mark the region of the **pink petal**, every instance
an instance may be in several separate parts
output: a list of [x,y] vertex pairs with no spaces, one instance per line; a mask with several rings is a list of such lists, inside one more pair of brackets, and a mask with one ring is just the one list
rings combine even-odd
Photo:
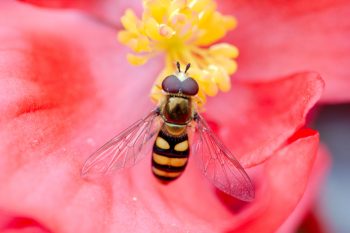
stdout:
[[32,233],[47,233],[51,232],[49,230],[44,228],[41,224],[34,220],[29,218],[21,217],[14,217],[4,212],[0,212],[0,232],[5,233],[12,233],[10,232],[19,233],[27,233],[25,232]]
[[[312,70],[320,73],[327,83],[326,90],[322,97],[322,102],[345,102],[350,100],[348,92],[350,85],[349,75],[350,45],[347,40],[350,35],[348,15],[350,14],[350,6],[349,1],[340,0],[334,1],[295,1],[279,3],[272,1],[257,1],[253,2],[241,1],[221,0],[217,2],[221,12],[232,14],[238,19],[238,28],[228,35],[228,40],[239,47],[240,53],[238,60],[239,67],[238,72],[234,77],[243,80],[249,79],[256,80],[269,79],[303,70]],[[139,1],[117,1],[113,0],[103,1],[77,1],[55,0],[46,1],[40,0],[21,0],[21,1],[44,7],[65,8],[77,8],[88,12],[110,23],[119,25],[120,17],[126,8],[131,8],[140,13],[142,5]]]
[[[41,232],[165,232],[179,232],[183,231],[204,232],[221,231],[225,229],[247,229],[261,226],[260,215],[264,211],[274,219],[266,229],[277,229],[297,204],[304,189],[309,176],[318,141],[317,134],[297,134],[287,143],[287,139],[300,126],[306,112],[316,100],[323,85],[317,75],[309,74],[265,84],[237,84],[236,98],[240,100],[250,96],[256,100],[246,99],[248,106],[259,106],[255,102],[263,104],[272,99],[272,106],[278,106],[275,97],[268,95],[269,91],[276,91],[279,84],[284,91],[297,89],[305,102],[297,101],[298,108],[294,109],[298,116],[294,127],[286,128],[289,133],[279,139],[287,144],[268,160],[249,172],[257,184],[257,199],[251,204],[238,203],[239,211],[234,211],[201,175],[192,161],[181,179],[167,186],[160,185],[150,173],[150,161],[145,161],[132,168],[99,180],[85,180],[80,177],[80,169],[84,159],[100,145],[147,112],[152,107],[147,96],[153,80],[163,65],[157,62],[150,63],[141,70],[128,66],[125,57],[126,50],[116,43],[115,31],[73,11],[62,12],[33,8],[26,5],[6,2],[0,4],[0,26],[0,109],[1,113],[0,126],[0,172],[0,214],[7,215],[0,222],[0,228],[11,232],[21,228],[21,220],[27,224],[23,231],[33,228]],[[278,148],[261,143],[267,156],[273,154]],[[275,201],[288,202],[288,208],[282,211],[277,208]],[[275,173],[288,178],[286,184],[280,185]],[[289,176],[299,165],[303,169],[295,176]],[[212,102],[208,107],[208,116],[216,121],[217,115],[209,115]],[[266,180],[258,179],[259,171],[266,175]],[[220,105],[228,106],[222,97]],[[266,199],[270,192],[276,197]],[[242,110],[233,118],[246,113]],[[281,111],[285,111],[285,104],[281,104]],[[266,113],[263,108],[257,112]],[[261,120],[255,127],[260,128]],[[269,105],[265,104],[265,109],[269,110]],[[279,135],[271,135],[274,139]],[[250,157],[243,154],[242,158]]]
[[302,231],[316,233],[322,233],[333,232],[335,231],[330,231],[325,225],[324,221],[323,221],[322,217],[320,217],[318,213],[315,212],[318,210],[311,210],[306,216],[303,221],[301,225],[299,227],[298,231]]
[[[295,232],[297,231],[296,227],[299,227],[305,219],[309,217],[309,215],[314,213],[310,213],[315,205],[317,205],[317,200],[315,204],[315,198],[319,197],[322,190],[321,187],[330,164],[330,156],[328,152],[325,147],[321,145],[319,149],[318,154],[316,160],[313,165],[311,175],[309,179],[307,188],[298,205],[296,208],[288,218],[286,222],[281,226],[278,231],[279,233],[288,232]],[[327,223],[322,220],[323,223],[319,226],[323,229],[315,232],[332,232],[326,227]],[[312,232],[311,230],[306,232]]]
[[79,10],[84,11],[108,23],[116,25],[120,23],[120,18],[124,13],[127,8],[139,9],[140,12],[142,6],[142,2],[138,0],[119,1],[117,0],[65,0],[18,0],[18,1],[29,4],[32,4],[36,6],[50,8],[67,9],[74,8]]
[[[318,149],[318,133],[309,131],[308,136],[301,132],[302,137],[297,137],[296,141],[280,150],[265,163],[254,169],[263,169],[257,173],[259,178],[257,197],[255,201],[246,209],[246,213],[239,216],[241,225],[231,232],[275,232],[290,215],[298,205],[308,185],[310,176],[313,176],[313,173],[319,174],[324,172],[325,160],[313,171],[313,168]],[[304,213],[308,210],[303,209],[300,214]],[[299,208],[306,208],[305,204]],[[313,199],[315,194],[313,192]]]
[[257,164],[265,160],[284,144],[297,130],[305,124],[306,115],[318,100],[321,95],[323,88],[323,81],[316,73],[307,72],[287,76],[276,81],[272,81],[261,83],[233,82],[231,91],[225,94],[221,94],[217,97],[209,99],[207,107],[206,117],[210,122],[214,123],[213,127],[225,143],[236,155],[245,167],[249,167]]
[[342,0],[332,1],[328,0],[322,1],[290,1],[286,2],[266,1],[239,1],[221,0],[218,7],[224,12],[232,14],[238,19],[238,27],[229,36],[229,40],[239,48],[240,54],[238,61],[239,68],[237,73],[234,77],[244,80],[250,78],[257,80],[266,79],[301,70],[313,70],[320,73],[326,82],[326,89],[322,98],[322,102],[345,102],[350,100],[350,68],[350,45],[349,41],[350,33],[350,2]]

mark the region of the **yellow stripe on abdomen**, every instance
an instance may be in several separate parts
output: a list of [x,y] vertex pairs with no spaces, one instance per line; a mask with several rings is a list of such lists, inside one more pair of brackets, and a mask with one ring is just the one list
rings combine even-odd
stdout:
[[186,140],[182,142],[175,145],[174,150],[180,152],[186,151],[189,147],[188,140]]
[[184,166],[187,162],[188,158],[184,157],[185,158],[172,158],[162,155],[158,155],[160,154],[153,153],[153,160],[158,164],[162,165],[166,165],[174,167],[180,167]]
[[152,169],[153,173],[160,177],[171,178],[176,178],[181,175],[182,172],[170,172],[164,171],[154,167],[152,167]]
[[[160,181],[165,182],[169,182],[174,180],[180,176],[184,171],[187,165],[189,154],[189,147],[188,136],[185,132],[187,126],[183,126],[169,125],[165,124],[165,126],[159,132],[153,147],[152,162],[152,172]],[[171,131],[167,130],[171,128]],[[180,132],[182,134],[176,134]]]
[[166,150],[170,148],[170,146],[168,142],[161,137],[158,136],[156,140],[156,146],[161,149]]

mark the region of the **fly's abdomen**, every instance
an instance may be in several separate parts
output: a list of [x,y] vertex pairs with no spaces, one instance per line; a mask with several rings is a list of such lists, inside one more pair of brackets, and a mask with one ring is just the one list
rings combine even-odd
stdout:
[[187,164],[190,151],[189,148],[188,137],[186,131],[185,126],[176,126],[176,131],[179,132],[179,127],[183,127],[183,131],[180,135],[174,134],[174,132],[169,131],[169,126],[163,128],[159,133],[157,137],[153,147],[152,164],[152,171],[155,176],[159,179],[164,182],[169,182],[176,179],[182,174],[185,169]]

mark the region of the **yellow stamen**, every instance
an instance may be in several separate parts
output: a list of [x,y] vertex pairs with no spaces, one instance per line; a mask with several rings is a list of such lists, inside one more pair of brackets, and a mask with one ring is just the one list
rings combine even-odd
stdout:
[[165,66],[157,78],[151,92],[151,97],[157,101],[161,95],[159,95],[161,83],[166,76],[175,72],[175,64],[178,60],[184,67],[187,63],[191,63],[191,68],[187,74],[192,77],[199,83],[199,92],[197,96],[199,106],[206,102],[206,95],[213,96],[217,94],[219,90],[227,92],[230,88],[230,76],[237,70],[237,65],[234,59],[238,56],[238,49],[234,46],[227,43],[223,43],[213,44],[218,40],[225,36],[228,31],[233,29],[236,25],[236,20],[231,16],[224,16],[216,10],[216,5],[215,0],[143,0],[144,11],[141,19],[136,16],[132,10],[127,10],[121,20],[125,30],[120,31],[118,35],[119,41],[131,48],[134,53],[127,54],[127,58],[130,63],[134,65],[143,65],[152,57],[157,54],[165,53]]

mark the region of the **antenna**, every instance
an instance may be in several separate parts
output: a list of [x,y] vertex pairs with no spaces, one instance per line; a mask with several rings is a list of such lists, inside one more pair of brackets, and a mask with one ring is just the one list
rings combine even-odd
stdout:
[[181,72],[180,65],[180,64],[177,60],[176,64],[178,71]]
[[186,66],[185,73],[188,71],[191,65],[189,62]]

